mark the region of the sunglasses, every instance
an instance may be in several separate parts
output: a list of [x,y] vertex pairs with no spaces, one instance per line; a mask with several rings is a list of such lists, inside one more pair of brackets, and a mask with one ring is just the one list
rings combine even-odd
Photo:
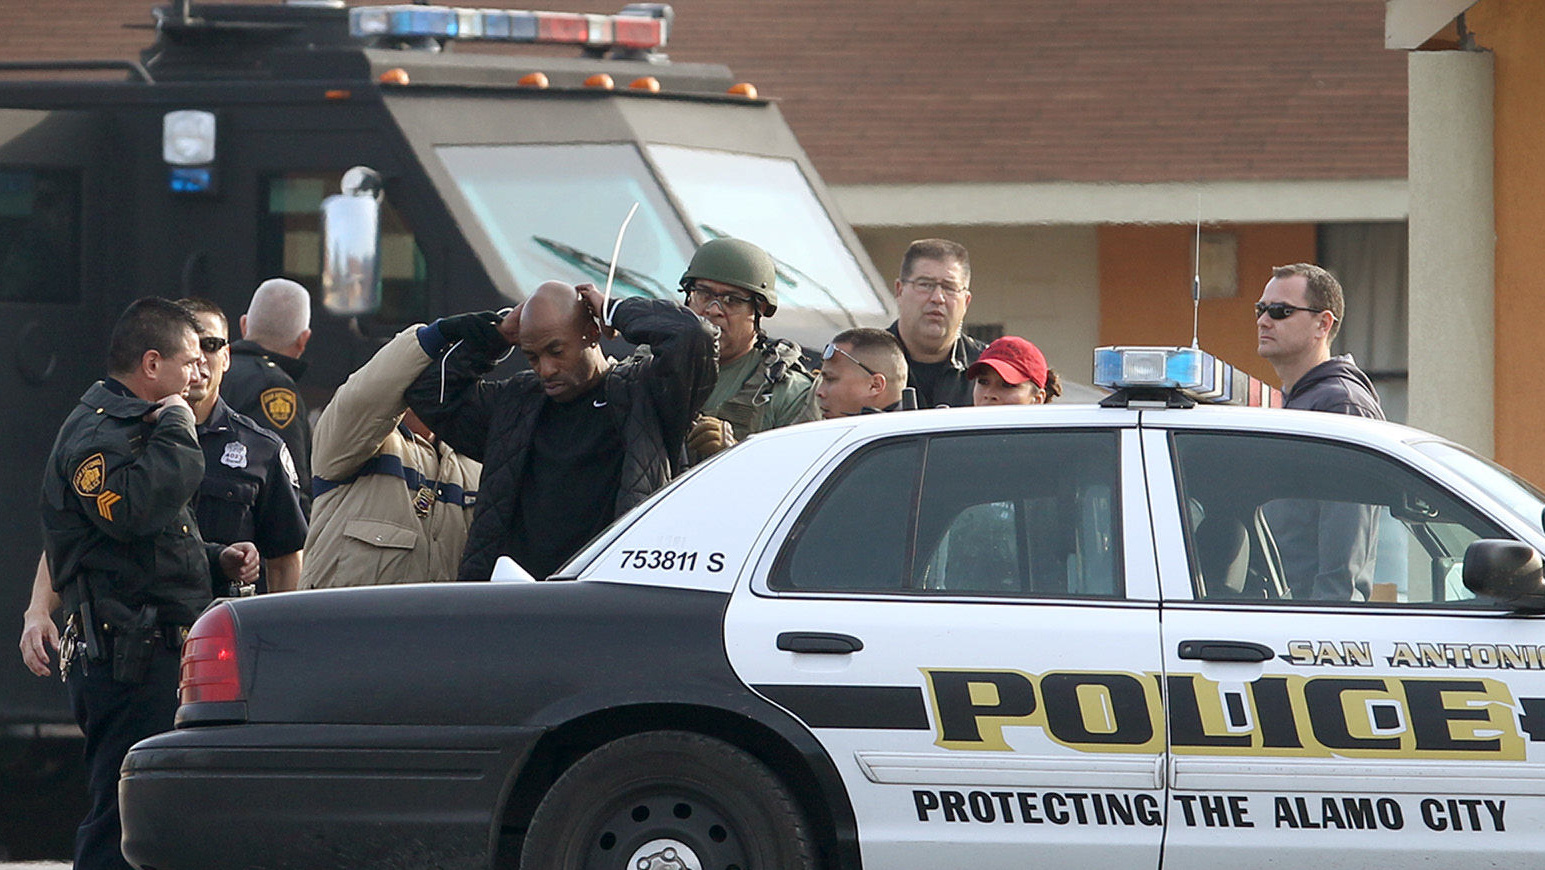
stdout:
[[1282,302],[1264,303],[1257,302],[1254,306],[1255,313],[1257,318],[1264,314],[1268,315],[1272,320],[1284,320],[1296,312],[1303,311],[1318,313],[1329,311],[1329,309],[1321,308],[1313,308],[1296,306]]
[[848,352],[837,346],[833,343],[829,343],[824,349],[821,357],[823,362],[831,360],[836,354],[840,354],[872,376],[880,374],[866,365]]
[[216,336],[204,336],[199,339],[199,345],[201,350],[206,353],[213,353],[222,349],[228,345],[229,341],[227,338]]

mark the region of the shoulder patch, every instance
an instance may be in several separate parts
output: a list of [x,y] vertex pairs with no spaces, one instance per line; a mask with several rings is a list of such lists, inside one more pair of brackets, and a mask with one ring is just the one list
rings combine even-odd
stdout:
[[106,490],[99,494],[95,498],[97,510],[102,517],[110,523],[114,519],[112,511],[113,506],[123,498],[110,490]]
[[268,421],[278,428],[283,429],[292,422],[296,414],[298,403],[295,391],[282,387],[276,387],[263,391],[259,398],[260,407]]
[[299,490],[299,485],[298,474],[291,454],[286,444],[281,441],[279,445],[279,457],[281,465],[289,480],[292,486]]
[[72,484],[77,494],[83,497],[94,497],[102,490],[105,473],[105,461],[102,453],[96,453],[84,460],[77,468],[72,477]]

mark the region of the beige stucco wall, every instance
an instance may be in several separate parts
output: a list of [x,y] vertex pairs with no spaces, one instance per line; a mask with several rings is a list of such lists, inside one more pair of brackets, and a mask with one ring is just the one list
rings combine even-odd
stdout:
[[859,236],[881,274],[893,283],[906,247],[914,238],[945,237],[967,246],[972,260],[972,299],[966,323],[1003,323],[1006,333],[1023,336],[1040,346],[1050,365],[1068,380],[1088,384],[1092,366],[1092,352],[1099,336],[1099,285],[1097,232],[1094,226],[1064,226],[940,227],[916,226],[908,227],[856,227]]
[[1411,190],[1409,228],[1409,423],[1455,440],[1487,456],[1494,453],[1494,280],[1496,236],[1493,206],[1493,55],[1488,52],[1434,51],[1409,54],[1409,185]]

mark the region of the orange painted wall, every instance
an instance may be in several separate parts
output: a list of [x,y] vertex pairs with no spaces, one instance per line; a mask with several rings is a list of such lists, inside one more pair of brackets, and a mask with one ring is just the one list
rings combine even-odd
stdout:
[[1495,459],[1537,484],[1545,484],[1545,230],[1545,62],[1545,4],[1534,0],[1485,0],[1470,9],[1465,18],[1479,45],[1495,53],[1494,144],[1494,209],[1496,233],[1495,290]]
[[[1110,225],[1099,227],[1100,343],[1188,346],[1191,340],[1194,226]],[[1253,224],[1204,226],[1205,230],[1233,232],[1237,235],[1239,288],[1234,298],[1202,300],[1198,317],[1201,348],[1275,386],[1279,385],[1273,369],[1256,355],[1253,305],[1270,277],[1272,266],[1298,262],[1313,262],[1316,255],[1316,233],[1314,224]]]

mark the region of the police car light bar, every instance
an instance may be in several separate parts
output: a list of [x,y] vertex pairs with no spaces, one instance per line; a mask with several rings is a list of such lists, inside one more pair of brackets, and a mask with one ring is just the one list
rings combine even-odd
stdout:
[[366,6],[350,8],[349,13],[351,35],[356,38],[420,38],[496,41],[500,42],[566,44],[648,50],[666,45],[669,7],[662,4],[638,4],[613,15],[409,5]]
[[1205,352],[1195,348],[1110,346],[1095,349],[1094,384],[1107,389],[1149,392],[1174,391],[1195,402],[1263,407],[1282,407],[1282,394],[1278,390]]

